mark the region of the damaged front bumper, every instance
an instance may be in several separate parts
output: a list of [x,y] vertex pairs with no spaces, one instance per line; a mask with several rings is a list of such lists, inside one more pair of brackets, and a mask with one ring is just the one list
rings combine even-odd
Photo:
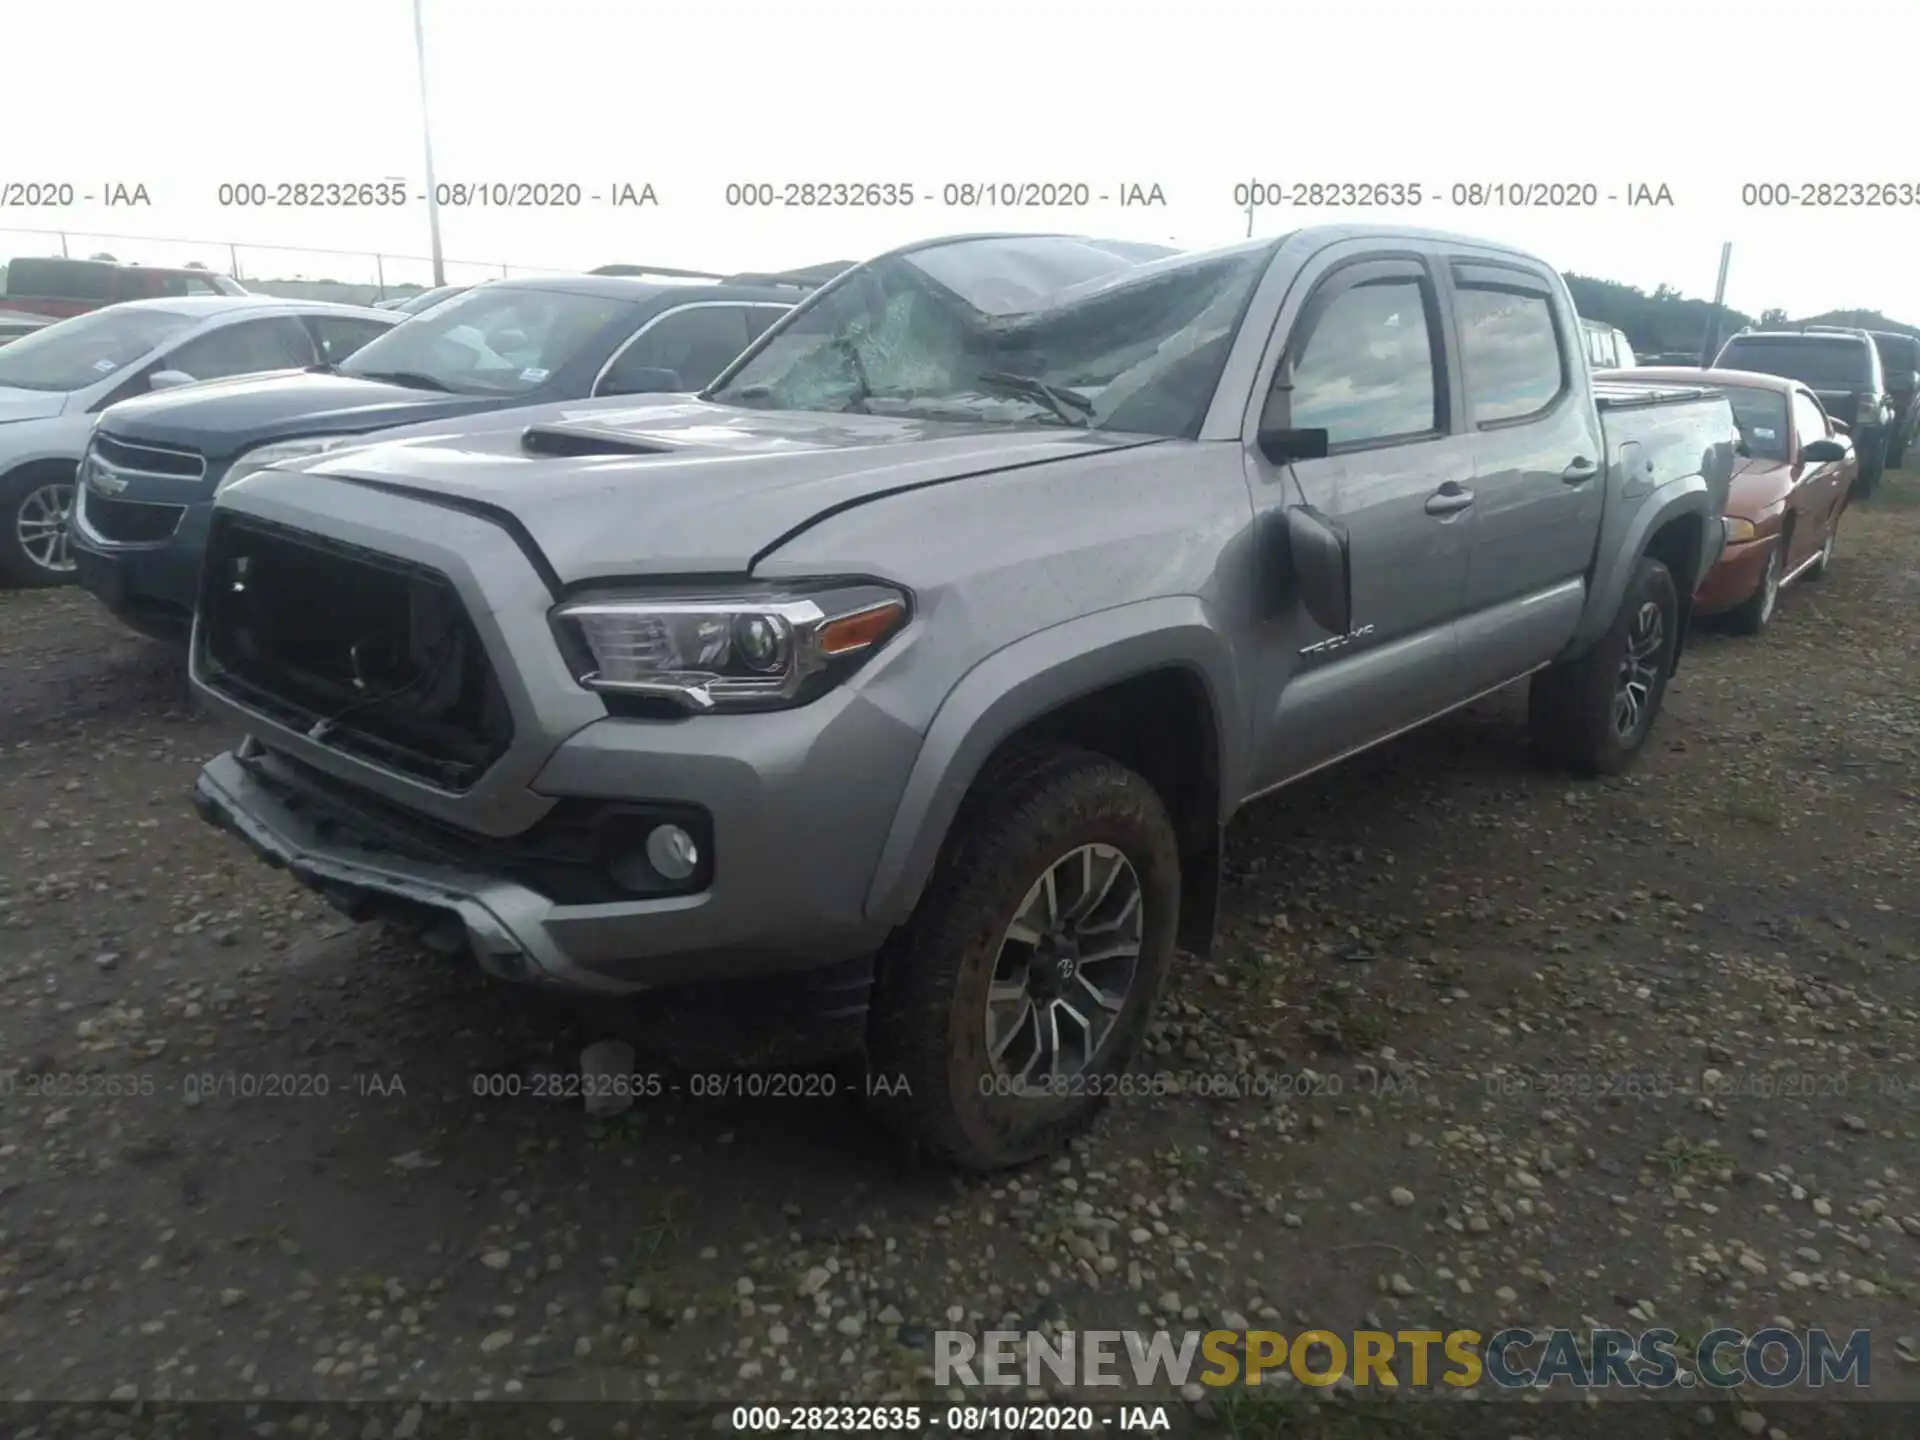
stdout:
[[[873,953],[879,937],[862,923],[826,925],[801,897],[821,897],[824,886],[805,884],[806,862],[798,859],[784,874],[733,870],[732,883],[689,894],[643,897],[568,896],[515,862],[513,840],[489,841],[399,815],[375,797],[355,792],[250,740],[204,765],[193,798],[202,819],[245,842],[262,860],[289,873],[355,920],[388,919],[417,928],[434,948],[470,951],[483,970],[496,978],[585,994],[620,995],[666,986],[823,970]],[[755,848],[740,834],[741,850]]]
[[501,979],[553,983],[568,989],[600,993],[626,993],[646,986],[613,979],[576,964],[550,925],[551,902],[527,886],[397,853],[370,826],[356,828],[334,813],[306,814],[248,770],[242,751],[222,754],[205,765],[195,787],[194,803],[203,820],[243,840],[267,864],[285,870],[356,920],[408,915],[426,922],[440,916],[457,923],[481,968]]

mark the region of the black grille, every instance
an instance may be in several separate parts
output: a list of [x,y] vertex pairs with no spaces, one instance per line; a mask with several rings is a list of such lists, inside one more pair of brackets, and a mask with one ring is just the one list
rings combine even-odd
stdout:
[[655,888],[660,894],[697,892],[712,882],[712,825],[705,812],[685,805],[608,802],[566,797],[530,828],[511,837],[483,837],[400,808],[318,772],[288,756],[263,748],[242,760],[251,775],[329,839],[349,839],[366,849],[514,880],[560,905],[599,904],[644,898],[648,891],[616,882],[610,868],[617,858],[642,854],[647,832],[661,823],[676,823],[694,835],[701,857],[699,872],[678,886],[661,880]]
[[210,531],[201,598],[203,666],[207,683],[236,701],[331,748],[455,793],[468,789],[510,747],[513,731],[508,707],[481,641],[450,580],[425,566],[248,517],[217,511]]
[[87,488],[80,500],[86,524],[97,534],[108,541],[124,544],[147,544],[163,542],[173,535],[184,512],[184,506],[129,501],[105,497]]
[[96,432],[92,440],[93,453],[116,469],[154,475],[191,479],[198,479],[204,475],[206,467],[204,457],[193,451],[149,446],[116,439],[103,432]]

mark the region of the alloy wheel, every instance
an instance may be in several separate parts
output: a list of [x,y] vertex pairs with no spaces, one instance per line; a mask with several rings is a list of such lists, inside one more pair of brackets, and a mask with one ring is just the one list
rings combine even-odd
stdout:
[[1636,613],[1628,634],[1626,649],[1620,664],[1612,709],[1615,734],[1623,741],[1631,741],[1650,718],[1654,695],[1659,679],[1659,664],[1664,652],[1666,633],[1665,618],[1658,603],[1650,600],[1643,603]]
[[1770,554],[1761,582],[1761,601],[1758,619],[1762,627],[1770,621],[1774,613],[1779,595],[1782,566],[1781,546],[1777,543]]
[[1133,865],[1119,849],[1098,843],[1082,845],[1052,864],[1028,891],[1004,933],[989,986],[984,1018],[988,1056],[995,1075],[1012,1080],[1011,1091],[1041,1090],[1089,1070],[1131,995],[1144,939],[1142,886]]
[[58,574],[71,573],[75,567],[69,539],[69,518],[75,495],[75,485],[55,482],[43,485],[26,493],[16,508],[16,534],[20,547],[30,561],[41,569]]

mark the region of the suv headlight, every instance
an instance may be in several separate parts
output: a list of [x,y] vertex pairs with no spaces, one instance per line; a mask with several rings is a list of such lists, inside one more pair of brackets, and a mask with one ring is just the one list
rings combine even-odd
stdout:
[[558,606],[553,616],[563,635],[572,639],[578,683],[593,691],[665,698],[693,711],[778,708],[806,702],[844,676],[901,629],[911,613],[906,593],[877,583],[858,582],[818,589],[787,588],[757,593],[749,588],[727,593],[622,594],[585,598]]
[[249,474],[288,461],[315,456],[349,443],[362,437],[348,435],[303,437],[269,443],[254,447],[238,456],[215,487],[215,495]]

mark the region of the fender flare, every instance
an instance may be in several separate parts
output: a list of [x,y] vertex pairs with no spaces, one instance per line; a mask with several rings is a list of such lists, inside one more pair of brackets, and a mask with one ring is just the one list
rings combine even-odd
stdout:
[[1143,601],[1092,613],[1026,636],[981,660],[954,685],[935,713],[900,798],[868,891],[867,916],[884,924],[902,924],[913,912],[962,802],[993,751],[1022,727],[1063,705],[1115,683],[1156,670],[1180,667],[1201,681],[1212,707],[1219,761],[1222,823],[1244,773],[1244,712],[1234,655],[1202,599],[1181,595]]
[[[1650,538],[1674,519],[1690,515],[1701,516],[1703,532],[1720,518],[1712,513],[1711,494],[1704,476],[1696,474],[1666,482],[1643,499],[1617,539],[1605,540],[1593,574],[1587,611],[1561,658],[1574,658],[1600,639],[1612,624],[1639,560],[1646,554]],[[1696,560],[1697,574],[1674,577],[1682,605],[1687,605],[1705,572]]]

